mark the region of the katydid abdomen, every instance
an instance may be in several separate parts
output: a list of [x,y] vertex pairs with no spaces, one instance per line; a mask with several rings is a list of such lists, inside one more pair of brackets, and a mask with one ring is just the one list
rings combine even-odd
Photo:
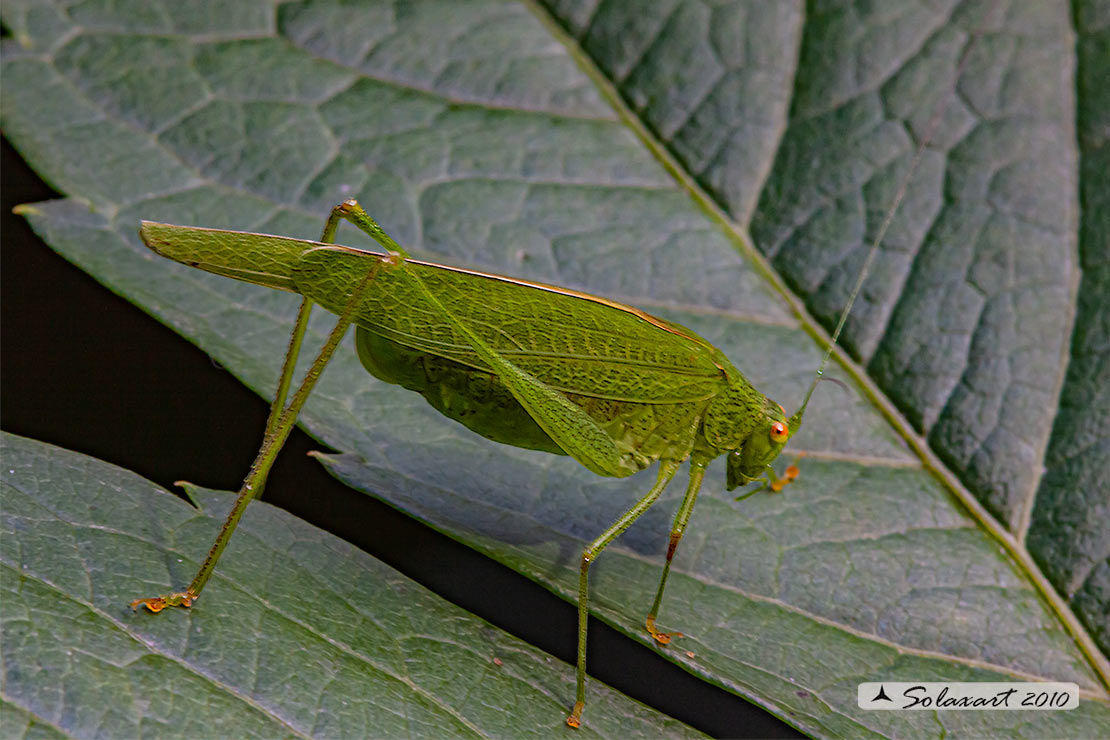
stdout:
[[[361,325],[357,328],[356,347],[364,368],[378,379],[418,393],[441,414],[462,424],[478,434],[500,443],[557,454],[567,455],[541,428],[500,381],[496,374],[406,346]],[[707,405],[705,401],[654,404],[595,397],[583,394],[563,393],[567,398],[584,410],[615,440],[618,448],[642,463],[640,469],[659,459],[686,459],[694,439],[688,429],[700,423]]]
[[496,442],[562,455],[566,454],[542,429],[491,371],[481,370],[426,352],[408,347],[359,326],[356,332],[356,344],[359,357],[365,369],[377,379],[418,393],[441,414],[462,424],[476,433]]

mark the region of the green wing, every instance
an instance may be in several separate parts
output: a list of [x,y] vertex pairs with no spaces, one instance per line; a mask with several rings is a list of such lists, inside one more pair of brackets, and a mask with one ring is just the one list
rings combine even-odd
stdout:
[[[402,269],[382,269],[356,312],[360,355],[372,374],[421,393],[444,414],[495,440],[553,452],[566,451],[598,474],[626,476],[662,457],[685,458],[706,405],[737,372],[720,352],[689,330],[612,301],[555,287],[409,260]],[[163,256],[218,274],[301,294],[341,314],[353,289],[385,255],[278,236],[144,222],[140,231],[145,244]],[[578,419],[542,413],[545,394],[558,393],[583,415]],[[504,378],[481,358],[489,358],[542,384],[517,388],[516,377]],[[450,383],[427,375],[441,364],[458,382]],[[518,394],[522,389],[539,417],[533,417]],[[606,444],[591,444],[587,438],[599,433]]]
[[[720,352],[693,332],[628,306],[558,288],[411,260],[404,267],[415,271],[446,308],[506,359],[560,392],[596,398],[654,404],[680,403],[707,400],[721,391],[731,367]],[[482,370],[489,370],[465,339],[426,305],[426,301],[392,270],[381,271],[354,317],[358,326],[402,346]],[[321,247],[305,252],[293,275],[297,290],[330,310],[340,312],[347,297],[379,255],[343,247]]]
[[[398,344],[374,332],[357,327],[356,341],[359,358],[366,369],[378,379],[418,393],[441,414],[496,442],[557,454],[567,454],[520,404],[496,374]],[[621,453],[627,455],[638,469],[662,457],[680,459],[689,454],[694,438],[690,431],[697,426],[707,402],[700,401],[666,404],[654,404],[612,400],[566,393],[568,399],[580,407],[606,432]]]

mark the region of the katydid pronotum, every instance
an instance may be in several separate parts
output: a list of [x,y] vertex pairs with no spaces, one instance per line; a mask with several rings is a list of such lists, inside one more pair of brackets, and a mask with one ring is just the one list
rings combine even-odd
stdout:
[[[261,494],[269,471],[315,384],[351,323],[357,326],[356,345],[363,365],[374,377],[416,391],[444,415],[497,442],[571,456],[595,474],[628,477],[659,461],[657,479],[646,495],[584,548],[579,575],[576,699],[566,724],[578,728],[585,701],[588,571],[592,561],[658,499],[683,462],[689,460],[689,484],[672,525],[662,574],[644,626],[659,645],[682,634],[663,632],[655,624],[674,554],[688,523],[709,461],[726,454],[727,489],[757,481],[761,484],[737,501],[766,488],[778,492],[799,475],[792,464],[780,478],[771,466],[800,424],[875,256],[943,110],[943,103],[934,115],[874,239],[826,351],[799,409],[789,418],[782,407],[755,389],[720,351],[688,329],[626,305],[567,289],[414,260],[352,199],[334,207],[318,242],[261,234],[144,222],[140,234],[146,245],[159,254],[202,270],[303,295],[259,452],[215,542],[186,590],[131,602],[157,613],[168,606],[190,607],[198,598],[249,502]],[[313,302],[340,315],[299,387],[290,398],[293,374]],[[384,255],[334,244],[339,221],[348,220],[385,248]],[[501,325],[505,315],[514,316],[511,328]],[[480,394],[470,383],[480,378]]]

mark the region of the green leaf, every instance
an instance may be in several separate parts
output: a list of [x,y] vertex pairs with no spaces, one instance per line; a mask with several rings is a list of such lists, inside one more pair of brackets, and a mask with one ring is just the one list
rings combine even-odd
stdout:
[[[126,608],[130,597],[189,577],[231,502],[233,494],[188,487],[196,509],[134,474],[83,455],[4,433],[0,501],[3,511],[0,569],[3,593],[4,737],[45,734],[62,736],[297,737],[514,737],[547,735],[563,721],[574,688],[573,668],[475,618],[346,543],[264,503],[251,506],[204,597],[205,608],[154,616]],[[688,728],[595,682],[591,697],[597,711],[585,733],[603,736],[702,737]]]
[[1105,83],[1110,53],[1110,5],[1094,2],[1075,2],[1077,27],[1077,88],[1080,93],[1077,120],[1080,159],[1080,206],[1084,215],[1079,230],[1079,253],[1082,272],[1068,367],[1050,443],[1044,459],[1046,469],[1038,490],[1026,542],[1057,590],[1067,597],[1104,652],[1110,654],[1110,501],[1105,487],[1110,479],[1110,370],[1110,346],[1105,339],[1110,313],[1105,297],[1110,294],[1110,267],[1106,247],[1110,240],[1110,142],[1110,87]]
[[[834,320],[939,101],[956,86],[846,329],[845,346],[865,365],[841,364],[852,391],[822,386],[790,448],[808,453],[801,479],[784,494],[734,503],[723,490],[723,465],[714,465],[678,555],[660,620],[691,635],[667,655],[707,681],[750,698],[812,735],[1106,735],[1110,730],[1106,660],[1091,643],[1107,631],[1108,518],[1096,485],[1110,455],[1097,393],[1104,393],[1103,225],[1089,207],[1106,189],[1100,160],[1106,110],[1093,67],[1105,52],[1105,14],[1080,14],[1079,83],[1066,3],[822,5],[806,13],[785,3],[549,4],[478,2],[375,5],[237,3],[227,17],[205,23],[169,4],[130,13],[117,4],[6,4],[3,17],[17,39],[4,44],[3,126],[18,148],[68,199],[26,209],[34,229],[65,256],[190,338],[262,394],[272,393],[294,299],[163,262],[141,247],[134,231],[139,218],[316,238],[330,206],[352,195],[416,255],[559,284],[627,301],[688,325],[723,349],[756,386],[793,410],[820,359],[814,328],[783,281],[826,326]],[[573,599],[578,551],[651,485],[644,477],[602,481],[568,460],[496,446],[439,417],[417,397],[370,379],[351,351],[337,355],[302,417],[307,430],[342,453],[321,458],[330,471]],[[881,680],[1074,680],[1084,692],[1080,709],[1066,713],[869,713],[855,707],[855,684]],[[680,491],[673,490],[597,561],[592,604],[597,615],[639,640]],[[368,240],[346,229],[340,239],[360,247]],[[319,342],[328,325],[321,317],[310,332]],[[745,226],[775,271],[749,246]]]
[[[806,296],[807,306],[827,323],[835,319],[918,141],[932,125],[930,118],[946,87],[932,81],[957,79],[954,100],[948,105],[864,289],[865,304],[847,325],[844,340],[947,464],[960,472],[971,490],[1010,530],[1019,530],[1028,512],[1060,382],[1059,361],[1071,326],[1074,276],[1074,192],[1076,182],[1073,90],[1061,83],[1073,66],[1067,7],[1026,3],[1003,14],[982,5],[890,10],[863,20],[868,30],[882,31],[891,41],[876,50],[862,34],[855,43],[837,37],[851,18],[847,9],[833,8],[808,18],[791,120],[753,222],[753,238],[788,282]],[[843,74],[865,49],[872,52],[851,77]],[[968,44],[969,30],[985,29],[975,46]]]

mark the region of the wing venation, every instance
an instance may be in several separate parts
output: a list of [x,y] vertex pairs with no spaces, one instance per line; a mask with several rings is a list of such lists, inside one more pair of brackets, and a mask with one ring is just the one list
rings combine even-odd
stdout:
[[[725,384],[728,364],[719,351],[688,329],[615,302],[567,290],[499,276],[409,260],[402,269],[416,270],[425,284],[452,313],[510,361],[559,391],[592,397],[646,403],[674,403],[710,399]],[[388,269],[380,271],[356,312],[355,323],[396,343],[480,369],[489,370],[465,340],[415,291]],[[317,248],[306,253],[294,276],[299,291],[332,311],[341,312],[343,300],[366,273],[370,260],[381,256],[344,247]]]

